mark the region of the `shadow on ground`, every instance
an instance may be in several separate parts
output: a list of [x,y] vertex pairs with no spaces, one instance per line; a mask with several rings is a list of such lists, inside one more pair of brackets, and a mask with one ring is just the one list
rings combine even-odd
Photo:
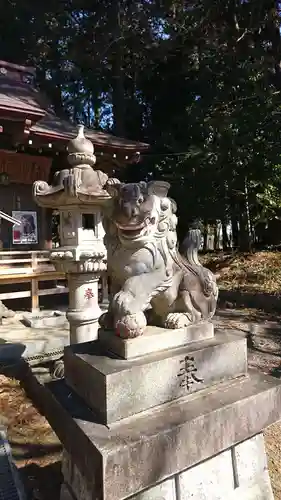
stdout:
[[279,367],[277,367],[273,368],[270,373],[273,376],[277,378],[281,378],[281,363]]
[[277,356],[281,356],[281,326],[279,318],[279,314],[269,313],[262,310],[241,308],[237,309],[226,309],[218,308],[214,321],[217,329],[222,331],[226,329],[230,330],[247,338],[248,348],[251,350],[261,354],[267,354]]
[[61,453],[61,445],[57,444],[43,444],[23,443],[9,440],[9,443],[13,450],[13,458],[17,461],[42,458],[46,458],[55,454]]
[[57,460],[57,462],[41,467],[36,464],[32,463],[20,469],[20,475],[25,488],[27,498],[31,498],[43,500],[59,500],[60,496],[60,489],[62,481],[61,468],[61,462]]
[[[218,308],[217,315],[222,318],[228,319],[239,320],[241,323],[244,322],[266,323],[271,322],[275,324],[279,321],[280,314],[272,311],[268,312],[264,310],[253,308],[239,308],[235,309],[226,307],[227,308]],[[281,333],[281,327],[280,329],[280,335]]]

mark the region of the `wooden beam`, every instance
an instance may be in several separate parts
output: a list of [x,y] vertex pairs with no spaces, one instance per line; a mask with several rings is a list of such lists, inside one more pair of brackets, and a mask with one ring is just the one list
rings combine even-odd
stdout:
[[[10,300],[20,298],[26,298],[31,297],[31,290],[25,290],[27,291],[14,292],[0,293],[0,300]],[[53,295],[67,293],[69,291],[67,287],[60,287],[58,288],[42,289],[38,291],[38,296]]]
[[39,289],[38,284],[38,280],[36,279],[32,279],[31,282],[31,306],[32,312],[35,312],[39,310],[39,298],[38,293]]

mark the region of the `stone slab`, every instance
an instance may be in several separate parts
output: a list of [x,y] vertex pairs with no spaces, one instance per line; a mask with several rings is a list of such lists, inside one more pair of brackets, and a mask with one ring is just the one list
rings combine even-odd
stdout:
[[233,494],[228,497],[228,500],[274,500],[272,489],[269,476],[268,475],[261,475],[259,479],[258,479],[256,483],[246,487],[240,487],[234,490]]
[[203,389],[217,382],[242,375],[247,372],[247,356],[246,339],[229,334],[219,333],[212,339],[191,344],[188,346],[129,360],[125,360],[104,354],[98,343],[91,343],[66,347],[64,357],[65,377],[66,381],[87,404],[91,408],[99,414],[101,423],[109,424],[156,406]]
[[[82,472],[81,472],[73,461],[70,455],[64,450],[62,460],[62,472],[67,493],[72,492],[71,500],[91,500],[95,499],[95,493],[96,489],[93,481],[90,486],[86,480]],[[163,481],[163,482],[145,490],[130,498],[130,500],[178,500],[176,496],[176,484],[175,477]],[[61,496],[60,500],[68,500],[67,495],[65,498]]]
[[130,498],[130,500],[178,500],[176,492],[176,485],[175,478],[171,478],[166,480],[159,484],[152,487],[147,490],[143,491],[136,495]]
[[27,312],[23,315],[22,321],[25,326],[36,329],[56,328],[60,328],[69,329],[69,323],[66,317],[66,313],[61,311],[39,311],[36,314]]
[[[60,495],[60,500],[78,500],[78,498],[75,498],[75,497],[69,486],[65,483],[64,482],[61,486]],[[85,499],[79,498],[79,500],[83,500]]]
[[[17,312],[16,317],[14,318],[5,319],[0,327],[0,363],[15,363],[19,361],[23,358],[33,365],[42,363],[61,358],[63,355],[64,346],[69,345],[69,324],[67,329],[61,328],[51,328],[37,329],[24,326],[22,321],[23,317],[23,312]],[[51,313],[51,310],[43,312]]]
[[[37,379],[32,376],[29,382],[28,394],[48,420],[65,448],[87,481],[95,484],[94,500],[121,500],[134,495],[183,471],[212,457],[261,432],[264,428],[281,419],[281,383],[278,379],[250,371],[249,376],[229,382],[222,383],[178,401],[167,404],[109,426],[99,424],[95,415],[67,385],[63,380],[44,385]],[[255,496],[250,496],[250,491],[257,493],[256,486],[240,486],[244,492],[247,488],[247,496],[238,496],[242,498],[254,500]],[[256,496],[267,499],[271,497]]]
[[191,498],[203,500],[226,500],[234,489],[234,478],[232,462],[231,450],[229,449],[212,458],[201,463],[181,473],[177,476],[178,489],[179,493],[179,498],[186,499]]
[[[142,491],[130,498],[130,500],[226,500],[274,500],[267,467],[263,467],[266,462],[266,456],[264,446],[264,439],[261,433],[239,444],[234,446],[203,462],[175,475],[152,487]],[[62,472],[64,480],[60,500],[95,500],[95,484],[88,484],[83,474],[78,468],[68,453],[64,449],[62,460]],[[238,453],[243,465],[243,471],[237,464],[236,457]],[[243,478],[241,484],[241,473]]]
[[259,434],[251,438],[228,449],[214,457],[184,471],[176,476],[178,499],[183,500],[191,498],[195,500],[274,500],[268,472],[267,465],[263,434]]
[[200,323],[192,325],[188,327],[174,330],[156,327],[148,326],[143,335],[133,339],[124,339],[115,335],[114,332],[100,329],[99,332],[99,339],[106,349],[125,359],[130,359],[160,351],[184,346],[192,342],[200,341],[214,337],[214,327],[212,323],[208,322],[200,322]]
[[69,487],[67,489],[71,492],[73,492],[73,496],[78,500],[92,500],[92,496],[95,489],[95,485],[93,480],[90,484],[86,480],[83,475],[75,464],[72,460],[69,454],[64,450],[62,458],[62,464],[61,471],[64,479],[64,483]]
[[266,455],[264,439],[263,435],[261,434],[255,436],[250,440],[245,441],[236,446],[233,452],[233,460],[238,486],[246,486],[250,483],[254,484],[263,474],[268,472],[267,460]]
[[61,329],[30,329],[23,326],[19,327],[16,325],[3,328],[1,328],[0,337],[0,362],[4,363],[8,362],[16,362],[23,358],[27,360],[31,364],[37,364],[48,361],[51,359],[58,359],[62,357],[64,347],[69,344],[69,330]]

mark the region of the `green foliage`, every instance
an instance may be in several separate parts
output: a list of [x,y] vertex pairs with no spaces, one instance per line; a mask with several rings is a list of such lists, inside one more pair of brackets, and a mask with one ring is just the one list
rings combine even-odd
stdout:
[[[38,83],[47,91],[58,114],[66,113],[73,121],[82,120],[89,126],[102,127],[129,138],[149,141],[153,148],[139,166],[128,167],[123,173],[128,180],[156,177],[166,178],[172,185],[172,194],[179,205],[180,221],[183,227],[196,216],[211,224],[217,220],[239,222],[241,234],[249,233],[249,226],[267,218],[274,217],[280,208],[279,196],[280,182],[280,136],[279,132],[281,93],[281,55],[279,2],[260,0],[199,0],[195,2],[180,0],[106,0],[102,2],[95,0],[50,0],[46,5],[35,0],[1,0],[5,3],[0,22],[0,58],[35,65],[38,70]],[[113,125],[109,118],[113,110]]]

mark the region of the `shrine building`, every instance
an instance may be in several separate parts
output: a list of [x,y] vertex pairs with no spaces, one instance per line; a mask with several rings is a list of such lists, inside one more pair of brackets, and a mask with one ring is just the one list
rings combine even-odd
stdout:
[[[66,165],[66,150],[69,140],[75,137],[77,133],[76,126],[65,120],[60,119],[53,110],[51,104],[43,93],[38,90],[35,84],[35,72],[33,68],[0,61],[0,210],[20,221],[22,226],[14,226],[4,218],[0,219],[0,249],[19,250],[33,250],[50,248],[52,243],[51,232],[52,212],[37,206],[32,197],[32,186],[35,180],[43,180],[49,182],[53,172]],[[94,145],[97,162],[97,168],[105,172],[109,175],[118,175],[118,169],[128,163],[137,162],[141,153],[148,149],[148,144],[128,140],[105,133],[85,128],[85,135]]]

